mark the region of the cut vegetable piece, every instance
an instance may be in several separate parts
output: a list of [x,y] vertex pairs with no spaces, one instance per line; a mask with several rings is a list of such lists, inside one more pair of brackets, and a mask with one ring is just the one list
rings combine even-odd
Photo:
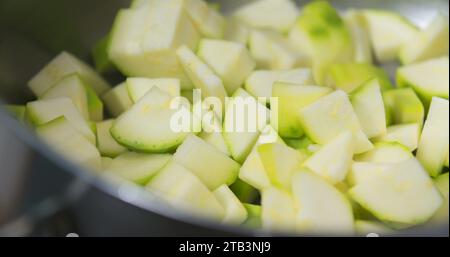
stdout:
[[232,17],[228,17],[227,19],[225,32],[224,39],[227,40],[243,44],[243,45],[247,45],[250,33],[250,28],[246,25],[238,21],[234,18]]
[[412,152],[416,150],[418,146],[419,139],[421,130],[421,126],[417,123],[413,123],[409,124],[395,125],[387,128],[387,132],[385,135],[378,137],[373,140],[376,142],[394,142],[399,143],[405,146]]
[[154,87],[156,87],[164,92],[168,93],[172,97],[180,96],[180,81],[177,79],[159,79],[137,78],[127,78],[126,82],[128,93],[131,99],[135,103],[137,102]]
[[199,215],[203,217],[221,220],[225,217],[225,210],[210,190],[194,175],[186,168],[174,162],[169,162],[152,180],[146,187],[146,189],[160,196],[173,206],[187,211],[193,214]]
[[[202,126],[203,130],[198,136],[206,142],[209,143],[228,156],[232,156],[225,141],[224,137],[222,133],[222,123],[218,117],[213,111],[208,111],[205,115],[203,119]],[[211,122],[205,122],[205,118],[205,117],[209,117],[206,119],[210,119]]]
[[342,91],[336,91],[319,99],[318,100],[299,111],[299,116],[302,127],[309,138],[315,142],[322,145],[326,144],[342,133],[349,130],[354,134],[353,149],[355,154],[365,152],[374,148],[363,132],[360,124],[346,93]]
[[158,78],[163,77],[176,78],[180,79],[182,89],[188,89],[192,88],[192,84],[185,74],[177,58],[176,51],[180,46],[185,45],[193,50],[196,47],[199,39],[199,34],[190,19],[186,11],[187,1],[181,0],[168,0],[164,1],[151,1],[140,8],[135,9],[121,10],[116,17],[111,34],[111,44],[108,52],[111,59],[120,70],[127,76]]
[[263,190],[261,194],[261,208],[262,225],[264,229],[282,232],[295,231],[295,226],[296,212],[295,203],[292,196],[288,192],[274,187],[270,187]]
[[349,63],[345,64],[335,64],[330,67],[330,76],[332,81],[335,88],[340,89],[348,93],[351,93],[369,80],[376,78],[379,81],[381,90],[385,90],[392,89],[393,87],[388,76],[385,71],[381,68],[365,63]]
[[97,144],[97,146],[102,156],[112,157],[113,158],[127,151],[127,149],[117,143],[115,139],[111,136],[110,130],[114,122],[114,120],[108,120],[96,124]]
[[196,88],[202,90],[202,95],[205,97],[217,97],[224,103],[227,93],[223,84],[222,80],[198,57],[186,46],[181,46],[177,51],[178,58],[188,76],[191,80]]
[[394,164],[390,163],[363,162],[354,162],[351,166],[351,168],[347,177],[347,182],[350,186],[354,186],[366,182],[371,181],[371,178],[375,176],[379,176],[393,167],[394,167]]
[[239,43],[229,41],[204,39],[200,43],[198,53],[199,57],[205,61],[223,81],[226,90],[229,95],[232,95],[237,89],[243,85],[245,80],[253,70],[256,65],[245,46]]
[[66,118],[61,116],[47,123],[38,126],[36,129],[37,134],[58,153],[63,155],[67,159],[72,161],[76,164],[82,165],[84,167],[92,169],[94,171],[101,171],[101,157],[96,147],[89,141],[78,130],[74,128],[72,123]]
[[426,122],[425,123],[420,140],[417,152],[417,158],[422,164],[431,176],[435,177],[440,174],[444,165],[446,158],[448,158],[449,150],[449,102],[448,100],[435,97],[432,100]]
[[336,10],[326,1],[315,1],[308,4],[302,9],[302,13],[295,26],[291,31],[289,36],[290,40],[296,44],[299,48],[304,50],[312,61],[314,73],[314,78],[319,85],[327,85],[326,76],[329,65],[337,63],[345,63],[353,60],[353,50],[351,34]]
[[128,152],[120,155],[113,160],[105,172],[111,174],[118,176],[124,179],[135,183],[140,185],[144,185],[148,183],[155,175],[159,171],[168,163],[172,156],[169,154],[144,154],[138,153]]
[[273,84],[276,82],[288,83],[304,85],[314,85],[315,83],[313,78],[311,69],[305,68],[299,68],[301,69],[283,70],[263,70],[253,71],[247,79],[245,85],[245,89],[256,98],[266,98],[258,101],[265,100],[263,103],[269,103],[269,100],[272,96],[272,92]]
[[422,103],[419,98],[413,90],[409,88],[403,89],[395,89],[387,91],[383,93],[383,98],[385,106],[387,124],[399,124],[418,123],[422,127],[424,119],[425,112],[424,107]]
[[29,81],[28,85],[35,95],[39,97],[64,77],[70,74],[78,73],[83,80],[94,89],[96,93],[100,95],[108,91],[110,87],[108,83],[96,73],[93,69],[83,62],[67,52],[62,52],[49,63],[36,75]]
[[395,60],[397,58],[400,48],[405,44],[411,42],[418,32],[416,27],[403,17],[396,13],[387,11],[375,10],[365,10],[363,13],[367,28],[370,35],[372,45],[378,61],[383,62]]
[[108,157],[101,157],[101,171],[104,171],[108,169],[111,164],[113,160],[112,158]]
[[[273,89],[272,96],[278,99],[278,109],[276,106],[272,106],[271,113],[271,121],[273,126],[278,128],[278,132],[282,137],[293,138],[300,138],[303,134],[302,126],[298,118],[298,112],[305,107],[322,97],[332,92],[332,89],[326,87],[292,84],[280,82],[275,82],[273,85]],[[273,123],[278,122],[277,126]]]
[[263,164],[265,170],[270,180],[272,185],[286,190],[290,190],[291,186],[291,181],[293,173],[300,167],[307,157],[299,152],[287,146],[280,144],[274,143],[269,144],[265,144],[261,145],[257,148],[258,153]]
[[233,157],[237,162],[242,163],[244,162],[252,149],[262,129],[268,124],[270,112],[267,107],[258,102],[254,97],[249,94],[243,89],[239,88],[235,93],[230,101],[228,101],[227,108],[225,115],[223,136]]
[[357,185],[350,190],[349,193],[353,199],[381,220],[395,225],[404,227],[424,223],[440,208],[443,203],[442,197],[425,170],[415,158],[411,158],[406,161],[396,164],[390,169],[373,177],[368,181]]
[[71,99],[79,111],[82,116],[87,120],[89,120],[88,100],[85,87],[82,82],[78,75],[74,74],[75,75],[69,75],[63,78],[54,85],[47,91],[41,95],[40,99],[52,99],[65,97]]
[[294,24],[299,14],[298,8],[294,2],[290,0],[261,0],[246,4],[241,7],[234,12],[233,16],[240,21],[245,23],[254,28],[263,28],[272,29],[284,33],[288,31]]
[[429,106],[432,97],[436,96],[448,99],[449,97],[449,59],[448,56],[443,57],[401,67],[397,71],[397,82],[400,87],[409,87],[413,88],[424,102],[425,106]]
[[355,91],[354,91],[350,97],[353,107],[360,123],[363,131],[367,136],[368,138],[372,138],[380,136],[385,135],[387,131],[386,124],[386,116],[384,104],[379,81],[378,79],[374,79],[367,82]]
[[104,106],[102,101],[97,94],[89,85],[85,84],[86,93],[87,95],[88,105],[89,115],[91,120],[94,121],[102,121],[104,117]]
[[373,59],[372,56],[372,52],[370,40],[369,35],[365,28],[362,14],[358,11],[354,10],[349,10],[344,14],[343,19],[351,35],[352,40],[354,49],[354,61],[358,63],[372,63]]
[[257,201],[260,193],[253,187],[247,183],[240,179],[237,179],[235,183],[233,183],[230,187],[231,190],[242,203],[249,203]]
[[27,104],[27,113],[33,125],[36,126],[42,125],[55,119],[63,116],[71,123],[73,127],[77,129],[84,137],[95,145],[96,140],[95,135],[90,128],[87,122],[80,113],[77,108],[74,104],[71,99],[67,98],[58,98],[54,99],[41,100],[32,102]]
[[182,113],[184,117],[191,117],[191,113],[183,107],[180,109],[172,109],[170,106],[172,100],[171,96],[155,87],[140,100],[130,109],[119,117],[115,122],[111,130],[113,137],[122,145],[130,149],[138,151],[154,153],[163,153],[173,150],[183,142],[186,137],[190,134],[191,128],[189,132],[172,125],[175,114]]
[[201,35],[207,38],[215,38],[219,39],[224,37],[225,24],[225,20],[223,16],[217,11],[202,0],[188,0],[187,11],[190,17],[194,24],[197,28]]
[[213,192],[215,196],[224,209],[225,211],[225,215],[222,222],[229,224],[233,224],[238,225],[243,223],[247,218],[248,214],[245,208],[239,200],[230,189],[227,185],[222,185]]
[[393,142],[382,142],[375,144],[373,149],[365,153],[355,156],[356,161],[366,162],[383,163],[398,163],[410,159],[414,157],[407,147],[401,144]]
[[196,136],[191,135],[184,142],[177,150],[174,156],[173,160],[187,168],[195,174],[209,189],[214,190],[223,184],[230,185],[234,183],[237,178],[240,167],[239,164],[234,161],[214,147]]
[[449,173],[445,173],[437,177],[434,181],[434,183],[437,188],[441,194],[444,198],[444,203],[440,209],[435,213],[433,217],[430,221],[433,224],[440,225],[447,224],[449,221]]
[[262,224],[261,217],[262,210],[260,205],[246,204],[245,203],[243,204],[246,209],[248,214],[248,218],[247,219],[243,225],[252,228],[260,228]]
[[94,46],[92,50],[92,57],[95,65],[95,69],[100,73],[107,73],[115,70],[114,64],[110,61],[108,54],[108,49],[110,44],[110,40],[111,38],[109,34],[108,35],[99,40]]
[[276,131],[268,124],[261,132],[261,134],[255,144],[250,154],[240,169],[239,178],[246,182],[257,189],[261,190],[272,185],[267,174],[257,149],[260,145],[272,143],[284,144],[283,140],[279,137]]
[[250,34],[249,43],[249,49],[259,69],[267,69],[274,70],[291,69],[297,67],[309,65],[309,59],[296,49],[293,46],[290,41],[286,40],[282,35],[274,31],[264,30],[252,30]]
[[430,24],[424,29],[415,35],[413,39],[405,44],[400,51],[400,59],[403,64],[408,64],[425,60],[439,57],[444,55],[448,55],[449,49],[449,30],[448,17],[444,17],[442,14],[438,14]]
[[334,184],[344,181],[350,168],[352,162],[353,152],[352,146],[353,136],[351,132],[344,132],[344,133],[335,138],[306,160],[302,165],[303,166],[313,171],[324,178],[328,181]]
[[376,234],[379,236],[388,236],[394,234],[395,231],[386,226],[382,223],[373,221],[358,220],[356,221],[355,222],[355,226],[357,234],[361,236],[367,236],[371,234]]
[[133,103],[128,93],[127,86],[125,82],[120,84],[113,88],[102,97],[109,112],[113,117],[117,117],[132,107]]
[[295,173],[292,180],[292,191],[299,210],[296,217],[296,226],[298,231],[312,233],[343,235],[351,235],[354,231],[354,220],[352,211],[352,207],[345,195],[317,175],[309,171],[303,170]]

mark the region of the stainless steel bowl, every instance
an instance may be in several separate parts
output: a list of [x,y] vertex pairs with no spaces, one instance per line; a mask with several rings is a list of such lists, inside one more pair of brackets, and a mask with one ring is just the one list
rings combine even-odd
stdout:
[[[119,183],[98,178],[63,159],[35,137],[33,133],[13,119],[0,106],[0,235],[65,235],[69,233],[76,233],[85,236],[187,236],[266,235],[261,232],[249,230],[241,227],[224,226],[213,222],[186,215],[166,206],[147,193],[132,185]],[[97,40],[107,33],[118,9],[130,5],[128,0],[39,0],[0,0],[0,102],[22,104],[32,99],[32,95],[26,86],[27,82],[41,67],[62,50],[67,50],[86,60],[90,61],[90,49]],[[448,15],[448,0],[366,0],[332,0],[331,3],[340,10],[351,8],[374,8],[394,10],[406,16],[421,27],[427,24],[438,10]],[[399,232],[398,235],[417,236],[449,236],[449,224],[443,224],[437,227],[425,226]],[[222,10],[227,13],[249,0],[213,0],[221,4]],[[397,63],[386,64],[386,69],[392,73]],[[301,5],[306,1],[297,1]]]

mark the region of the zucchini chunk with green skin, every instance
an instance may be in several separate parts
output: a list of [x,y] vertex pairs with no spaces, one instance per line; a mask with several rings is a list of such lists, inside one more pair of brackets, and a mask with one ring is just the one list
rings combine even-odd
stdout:
[[190,133],[186,131],[177,131],[172,125],[172,121],[177,113],[185,111],[185,115],[191,116],[190,111],[183,108],[173,109],[170,106],[173,99],[171,96],[155,87],[143,97],[130,109],[124,113],[116,120],[111,129],[111,133],[115,140],[129,149],[141,152],[156,153],[164,153],[176,149]]
[[378,79],[374,79],[365,83],[359,88],[351,94],[350,99],[356,114],[361,125],[362,129],[368,138],[372,138],[380,136],[385,135],[387,131],[386,120],[386,115],[385,110],[380,84]]
[[418,146],[420,134],[421,134],[421,126],[417,123],[411,123],[408,124],[395,125],[388,127],[385,135],[376,138],[372,141],[379,142],[394,142],[399,143],[405,146],[412,152],[416,150]]
[[192,89],[192,84],[184,72],[177,58],[176,51],[180,46],[185,45],[192,50],[197,46],[200,35],[192,23],[186,11],[187,1],[181,0],[167,0],[165,1],[150,1],[141,8],[133,9],[120,10],[117,15],[111,32],[111,43],[108,52],[110,58],[120,71],[127,76],[156,78],[165,77],[176,78],[180,79],[182,89]]
[[411,158],[403,162],[394,165],[392,168],[380,173],[374,174],[369,181],[361,183],[350,189],[349,193],[354,200],[372,213],[379,219],[396,227],[405,227],[424,223],[430,219],[434,214],[443,204],[443,199],[427,173],[415,158]]
[[126,152],[113,159],[109,166],[104,173],[118,176],[128,181],[141,185],[146,185],[155,175],[159,171],[169,162],[172,156],[169,154],[146,154],[130,152]]
[[383,62],[391,61],[396,59],[402,46],[405,44],[410,43],[418,33],[417,28],[413,25],[405,18],[396,13],[387,11],[375,10],[365,10],[363,13],[367,28],[376,57],[378,61]]
[[245,203],[243,204],[246,209],[248,214],[248,218],[247,219],[244,223],[243,225],[247,227],[257,229],[257,228],[261,228],[262,224],[261,216],[262,210],[261,206],[259,205],[247,204]]
[[126,81],[127,90],[132,102],[136,103],[137,102],[154,87],[156,87],[164,92],[168,93],[170,96],[175,97],[180,96],[180,81],[177,79],[160,79],[138,78],[128,78]]
[[257,150],[260,145],[275,143],[284,145],[285,144],[274,129],[268,124],[262,131],[251,152],[240,169],[239,178],[250,185],[260,190],[271,186],[271,182],[269,177],[262,162],[261,158]]
[[225,210],[225,216],[221,222],[228,224],[233,224],[237,225],[241,224],[246,220],[248,215],[247,211],[243,205],[240,201],[227,185],[222,185],[212,192]]
[[240,22],[235,18],[231,17],[227,17],[226,22],[226,27],[224,37],[225,40],[231,41],[243,44],[243,45],[247,45],[249,38],[249,37],[251,30],[248,26]]
[[438,189],[443,197],[445,198],[443,206],[438,210],[430,221],[430,223],[438,225],[440,225],[448,223],[449,219],[449,173],[445,173],[435,178],[434,183],[435,185]]
[[268,108],[257,101],[256,99],[243,89],[239,88],[234,94],[232,99],[228,102],[225,114],[223,135],[233,158],[240,163],[244,162],[251,151],[261,132],[269,122],[270,112]]
[[369,35],[365,28],[362,13],[356,10],[351,9],[343,15],[343,19],[350,33],[353,42],[354,52],[354,62],[361,63],[369,63],[369,64],[373,62],[372,51]]
[[[237,178],[240,167],[240,165],[213,146],[207,143],[198,137],[191,134],[177,150],[173,158],[174,161],[182,165],[188,169],[202,181],[210,190],[214,190],[223,184],[230,185],[234,183]],[[216,168],[211,169],[212,166]]]
[[89,85],[90,85],[95,92],[100,95],[104,93],[110,89],[110,85],[102,78],[90,67],[85,63],[67,52],[62,52],[49,63],[36,75],[29,81],[28,85],[35,95],[39,97],[43,94],[64,77],[70,74],[78,73],[83,80]]
[[189,213],[203,217],[221,221],[225,216],[225,210],[210,190],[190,171],[181,165],[171,161],[147,184],[146,189],[156,194],[169,203],[173,207],[187,211]]
[[402,88],[398,89],[395,89],[383,92],[383,98],[385,106],[387,124],[399,124],[418,123],[422,127],[424,121],[425,113],[425,109],[422,102],[417,95],[412,89],[408,88]]
[[347,181],[346,181],[349,186],[354,186],[371,180],[372,177],[382,173],[394,167],[394,164],[390,163],[363,162],[354,162],[351,166],[347,177]]
[[258,153],[260,157],[265,170],[270,180],[272,185],[276,187],[281,188],[285,190],[290,190],[291,186],[291,181],[293,173],[298,169],[307,158],[307,156],[283,144],[272,143],[270,144],[266,144],[260,145],[257,149]]
[[[278,98],[278,109],[276,106],[272,106],[271,113],[271,117],[272,125],[278,128],[278,132],[280,136],[290,138],[300,138],[303,134],[302,125],[298,119],[298,111],[324,96],[332,92],[332,89],[325,87],[305,85],[294,84],[279,82],[275,82],[273,85],[273,89],[272,96]],[[273,123],[278,122],[278,125]]]
[[307,85],[314,85],[315,83],[313,78],[311,69],[307,68],[298,68],[300,69],[282,70],[258,70],[251,73],[248,77],[245,84],[245,89],[256,98],[263,97],[265,101],[264,103],[269,103],[270,97],[272,97],[273,84],[276,82],[290,83],[294,84]]
[[448,56],[447,56],[422,62],[401,67],[397,71],[397,84],[401,87],[411,87],[420,96],[426,107],[430,104],[432,97],[436,96],[448,99],[449,97],[449,60]]
[[310,60],[304,54],[294,47],[294,45],[280,34],[274,31],[266,30],[252,30],[249,37],[249,46],[250,52],[257,65],[257,69],[262,69],[279,70],[296,68],[297,67],[308,66]]
[[432,101],[420,140],[417,152],[417,158],[422,164],[432,177],[438,176],[441,172],[449,152],[449,101],[445,99],[435,97]]
[[306,135],[315,142],[322,145],[326,144],[342,133],[349,130],[354,134],[353,147],[355,154],[362,153],[371,150],[373,146],[364,133],[348,97],[346,93],[342,91],[336,91],[321,98],[299,111],[299,118]]
[[273,187],[269,187],[264,189],[261,193],[261,211],[262,227],[267,230],[272,231],[287,232],[291,231],[291,232],[295,231],[296,209],[294,200],[291,194],[284,190],[277,188]]
[[102,98],[105,103],[106,107],[109,112],[113,117],[117,117],[132,107],[133,103],[128,93],[127,86],[125,82],[116,86],[106,93]]
[[370,234],[374,233],[380,236],[387,236],[391,235],[395,233],[396,232],[383,224],[384,223],[373,221],[359,220],[355,220],[355,227],[356,231],[359,236],[366,236]]
[[305,161],[302,166],[307,168],[321,176],[332,184],[336,184],[343,181],[346,177],[352,163],[353,151],[352,146],[353,136],[351,132],[344,132],[324,146]]
[[413,39],[405,44],[400,51],[399,58],[403,64],[408,64],[423,61],[429,59],[436,58],[444,55],[448,55],[449,51],[449,30],[448,17],[444,17],[442,14],[438,14],[430,24],[424,29],[417,34]]
[[196,88],[201,90],[203,97],[217,97],[224,103],[227,93],[224,86],[222,81],[200,58],[196,56],[194,52],[187,47],[182,45],[177,51],[177,55],[187,75],[191,80],[195,87]]
[[69,160],[84,167],[92,169],[94,171],[101,171],[101,157],[99,152],[95,146],[82,134],[75,128],[73,126],[71,122],[63,116],[61,116],[47,123],[40,125],[36,128],[37,135],[45,141],[49,146]]
[[371,79],[377,78],[380,84],[380,88],[384,91],[385,90],[392,89],[393,87],[388,76],[385,71],[381,68],[365,63],[348,63],[344,64],[335,64],[330,67],[330,77],[333,82],[333,86],[337,89],[343,90],[348,93],[351,93],[356,90],[362,85]]
[[72,125],[75,128],[90,142],[95,145],[96,141],[96,138],[87,121],[84,119],[71,99],[67,98],[57,98],[53,99],[40,100],[36,101],[27,103],[27,113],[30,120],[33,125],[36,126],[42,125],[53,120],[62,116],[64,116]]
[[198,56],[208,65],[213,69],[213,70],[222,80],[228,95],[232,95],[237,89],[243,85],[245,80],[254,69],[256,65],[246,47],[241,44],[229,41],[219,40],[203,39],[199,45]]
[[116,142],[116,141],[112,136],[110,132],[111,127],[113,126],[114,120],[105,120],[107,121],[100,122],[96,124],[97,143],[97,147],[102,155],[103,156],[111,157],[113,158],[127,151],[127,149]]
[[254,28],[271,29],[284,33],[290,30],[294,24],[299,14],[298,8],[294,2],[290,0],[264,0],[260,1],[257,1],[250,3],[244,5],[235,11],[232,16],[238,20]]
[[292,179],[292,190],[294,198],[299,209],[296,216],[296,225],[297,231],[309,233],[344,235],[352,235],[354,232],[354,219],[352,211],[352,207],[349,201],[344,194],[317,175],[307,170],[302,170],[295,173]]
[[338,63],[345,63],[353,60],[353,50],[351,34],[345,25],[343,21],[335,9],[326,1],[315,1],[308,4],[302,9],[302,13],[295,26],[291,31],[289,36],[290,40],[303,49],[308,54],[309,58],[313,62],[314,78],[319,85],[326,85],[326,75],[331,64]]
[[373,149],[365,153],[355,156],[356,161],[366,162],[383,163],[396,163],[404,161],[414,157],[408,148],[401,144],[393,142],[380,142],[375,144]]

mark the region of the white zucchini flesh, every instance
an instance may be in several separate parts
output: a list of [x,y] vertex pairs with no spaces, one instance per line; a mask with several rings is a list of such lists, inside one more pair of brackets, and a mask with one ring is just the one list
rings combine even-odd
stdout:
[[130,109],[117,118],[111,129],[111,133],[116,141],[130,149],[142,152],[157,153],[164,153],[177,148],[192,131],[192,127],[186,128],[189,130],[179,130],[180,128],[175,128],[172,119],[175,119],[176,114],[181,114],[187,117],[191,117],[190,111],[183,107],[174,109],[171,108],[172,97],[158,88],[154,88],[149,92]]
[[438,190],[434,185],[427,172],[414,157],[403,162],[395,164],[391,168],[376,174],[370,178],[370,181],[365,181],[350,189],[349,193],[352,198],[371,213],[381,220],[396,226],[400,223],[402,227],[420,224],[429,220],[433,215],[443,204],[443,200]]
[[225,216],[222,221],[227,224],[233,224],[238,225],[243,223],[247,219],[248,215],[247,210],[236,196],[230,189],[227,185],[222,185],[212,192],[225,210]]
[[180,96],[180,83],[179,79],[171,79],[163,78],[159,79],[139,78],[128,78],[126,81],[127,90],[132,102],[136,103],[137,102],[154,87],[156,87],[174,97]]
[[85,136],[85,138],[95,145],[96,141],[96,138],[87,121],[83,117],[71,99],[63,97],[65,98],[59,98],[43,100],[34,101],[27,104],[27,114],[30,119],[35,126],[38,126],[44,124],[62,116],[64,116],[79,132]]
[[[177,150],[173,158],[174,161],[182,165],[188,169],[200,179],[210,190],[214,190],[223,184],[230,185],[236,181],[240,167],[240,165],[229,157],[213,146],[196,136],[192,135],[191,134]],[[213,169],[209,168],[211,167],[216,167]]]
[[449,101],[441,98],[433,98],[420,140],[417,152],[417,157],[418,159],[429,173],[430,175],[434,177],[438,176],[441,172],[449,153]]
[[295,231],[296,217],[296,211],[295,202],[291,194],[281,189],[273,187],[268,187],[261,192],[261,211],[262,227],[267,230],[287,232],[288,231]]
[[166,201],[175,208],[184,210],[192,214],[198,215],[205,218],[214,219],[219,221],[223,219],[225,215],[225,210],[210,190],[194,175],[187,169],[181,165],[174,162],[170,162],[147,184],[146,189],[156,194]]
[[358,11],[354,10],[349,10],[343,15],[343,19],[347,27],[350,32],[352,39],[354,48],[354,61],[358,63],[372,63],[373,59],[371,45],[369,35],[365,28],[362,14]]
[[105,105],[110,114],[114,117],[118,117],[119,116],[124,112],[131,108],[133,104],[128,92],[126,83],[125,82],[116,86],[102,96],[102,98],[105,103]]
[[103,156],[114,158],[123,153],[127,151],[127,149],[119,144],[117,142],[112,136],[110,132],[111,127],[113,126],[114,120],[108,120],[97,123],[96,125],[97,147],[102,155]]
[[144,185],[148,183],[170,160],[172,156],[169,154],[148,154],[129,152],[125,152],[112,160],[108,167],[105,171],[105,173],[112,175],[118,176],[126,180],[136,183],[140,185]]
[[434,179],[434,182],[436,186],[445,200],[443,206],[438,210],[430,221],[431,224],[442,225],[448,223],[449,217],[449,173],[446,173],[441,175]]
[[399,143],[405,146],[412,152],[417,149],[421,132],[421,127],[419,123],[413,123],[409,124],[405,124],[395,125],[387,127],[387,131],[385,135],[373,139],[376,142],[394,142]]
[[99,152],[95,146],[82,134],[75,128],[69,120],[62,116],[47,123],[41,125],[36,128],[37,134],[57,152],[61,154],[69,160],[73,161],[74,163],[79,164],[93,171],[102,171],[101,162],[101,157]]
[[317,175],[307,170],[302,170],[295,173],[292,180],[292,190],[294,198],[299,209],[296,218],[296,227],[298,231],[310,233],[345,235],[352,235],[354,232],[354,219],[352,211],[352,207],[346,196],[337,189]]
[[101,95],[110,89],[110,85],[102,78],[90,67],[88,65],[71,54],[67,52],[62,52],[49,63],[37,74],[29,81],[28,85],[35,95],[39,97],[64,77],[71,74],[77,73],[94,89],[97,94]]
[[354,153],[362,153],[372,149],[374,147],[362,130],[360,123],[347,95],[345,92],[339,90],[322,97],[299,111],[299,118],[306,135],[315,142],[322,145],[326,144],[342,133],[349,130],[354,134],[354,143],[353,145]]
[[230,41],[240,43],[246,45],[247,45],[249,38],[249,37],[251,30],[247,25],[240,22],[236,19],[232,17],[227,17],[226,20],[226,26],[225,30],[224,39]]
[[398,143],[393,143],[385,142],[387,143],[376,143],[373,149],[365,153],[356,156],[353,158],[357,161],[363,162],[384,163],[396,163],[404,161],[414,157],[412,153],[404,146]]

